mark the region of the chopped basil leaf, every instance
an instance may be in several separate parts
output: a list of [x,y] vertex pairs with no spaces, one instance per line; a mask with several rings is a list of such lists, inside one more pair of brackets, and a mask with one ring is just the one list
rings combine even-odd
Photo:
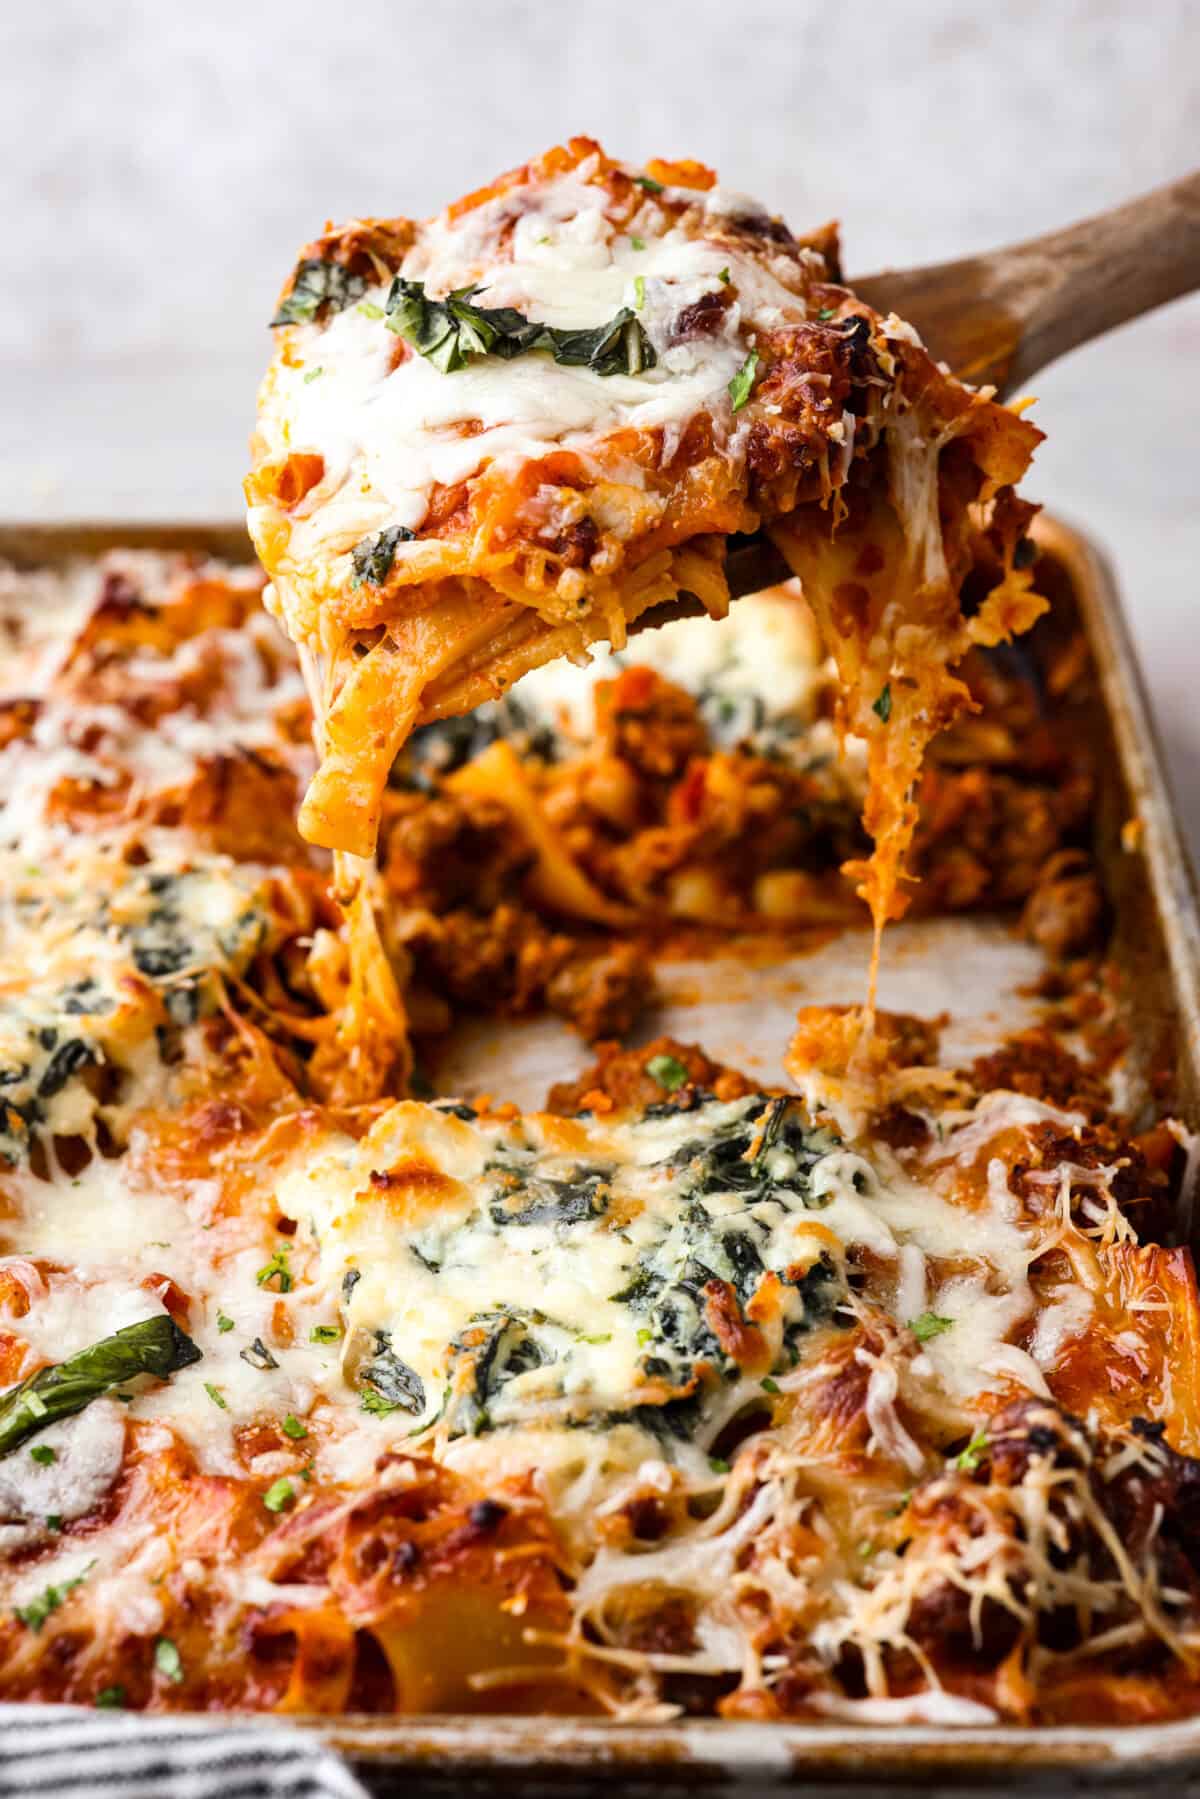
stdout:
[[317,258],[305,258],[296,266],[291,288],[270,322],[271,327],[313,322],[324,308],[340,311],[359,300],[367,288],[363,276],[352,274],[341,264]]
[[637,175],[633,177],[635,183],[650,193],[656,194],[664,192],[664,185],[653,178],[643,175]]
[[156,1640],[154,1651],[154,1662],[156,1670],[173,1684],[181,1684],[184,1678],[183,1666],[178,1648],[170,1638],[161,1637]]
[[953,1327],[955,1320],[937,1314],[931,1311],[927,1311],[909,1321],[909,1328],[917,1341],[923,1343],[939,1335]]
[[62,1519],[61,1515],[55,1514],[48,1514],[44,1521],[46,1529],[54,1534],[60,1533],[62,1529]]
[[778,1384],[773,1378],[768,1376],[761,1379],[759,1384],[762,1389],[769,1394],[774,1395],[778,1395],[781,1390]]
[[442,300],[427,299],[422,282],[395,277],[387,301],[388,325],[444,374],[464,368],[473,357],[493,354],[507,360],[528,352],[547,351],[561,365],[584,366],[602,376],[639,373],[655,364],[656,356],[647,336],[629,308],[621,308],[611,320],[592,329],[559,329],[529,319],[512,307],[486,308],[473,304],[474,286],[454,291]]
[[731,1464],[727,1461],[718,1457],[709,1457],[709,1464],[710,1468],[714,1473],[721,1474],[726,1474],[730,1472]]
[[734,413],[739,410],[747,403],[753,388],[759,359],[757,350],[751,350],[740,368],[728,384],[728,391]]
[[723,284],[730,284],[731,278],[729,267],[725,266],[719,271],[718,278]]
[[300,1440],[307,1437],[307,1428],[293,1415],[289,1414],[284,1419],[281,1427],[285,1435],[294,1440]]
[[830,307],[823,307],[817,312],[816,317],[819,322],[825,322],[831,319],[835,316],[835,309]]
[[350,584],[354,589],[365,583],[377,587],[383,585],[392,569],[396,549],[399,543],[413,540],[415,535],[409,528],[399,525],[387,528],[376,535],[362,540],[351,551],[354,572]]
[[886,683],[874,703],[873,701],[872,709],[885,725],[890,718],[892,707],[892,698],[890,690],[890,683]]
[[276,1480],[263,1495],[263,1504],[269,1511],[277,1513],[285,1509],[294,1501],[295,1495],[293,1485],[288,1477],[284,1476]]
[[51,1446],[38,1444],[31,1447],[30,1456],[36,1462],[42,1465],[49,1465],[55,1463],[57,1459],[55,1450]]
[[650,1059],[644,1066],[647,1074],[670,1092],[675,1092],[685,1084],[688,1078],[686,1066],[672,1055],[660,1054]]
[[124,1707],[126,1702],[126,1688],[120,1684],[114,1684],[103,1688],[98,1692],[93,1702],[95,1709],[120,1709]]
[[61,1606],[69,1595],[83,1583],[95,1564],[93,1560],[78,1575],[61,1583],[48,1585],[39,1596],[23,1607],[15,1607],[14,1612],[19,1621],[36,1634],[40,1632],[50,1615]]
[[219,1332],[223,1334],[231,1331],[234,1327],[234,1320],[222,1313],[218,1311],[217,1320],[217,1327]]
[[634,280],[635,309],[639,311],[645,308],[645,278],[639,274]]
[[645,240],[638,236],[631,236],[630,241],[632,249],[637,252],[641,252],[645,250],[646,246]]
[[200,1350],[165,1313],[128,1326],[61,1363],[46,1367],[0,1397],[0,1457],[8,1454],[46,1425],[76,1414],[121,1382],[145,1373],[163,1378],[202,1359]]
[[319,1343],[333,1343],[339,1341],[342,1334],[340,1325],[315,1325],[310,1332],[310,1342]]
[[228,1410],[228,1404],[218,1388],[210,1382],[205,1382],[204,1386],[207,1394],[214,1404],[223,1410]]

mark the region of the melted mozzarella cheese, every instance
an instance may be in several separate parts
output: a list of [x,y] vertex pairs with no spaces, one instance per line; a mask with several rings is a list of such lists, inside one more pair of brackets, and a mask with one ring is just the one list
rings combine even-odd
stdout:
[[[627,306],[634,311],[655,352],[655,363],[638,374],[603,376],[534,351],[508,361],[484,355],[448,375],[398,344],[383,316],[388,290],[380,285],[325,323],[293,326],[291,352],[277,360],[260,399],[259,429],[267,457],[314,451],[323,457],[325,476],[296,510],[289,559],[302,562],[320,550],[347,550],[364,535],[387,524],[422,525],[434,484],[454,485],[491,463],[512,464],[541,457],[551,444],[588,455],[606,438],[624,429],[664,429],[664,447],[675,445],[689,420],[704,411],[731,435],[731,454],[740,455],[728,388],[752,347],[754,327],[805,320],[805,304],[794,290],[796,262],[751,255],[720,234],[720,216],[700,213],[699,229],[670,226],[660,209],[649,201],[626,227],[607,217],[605,189],[587,182],[584,168],[423,226],[399,273],[424,283],[430,299],[471,287],[478,306],[516,308],[524,317],[558,328],[596,327]],[[678,317],[699,298],[729,289],[731,297],[714,330],[694,337],[677,330]],[[620,472],[631,487],[643,484],[635,463]],[[401,545],[396,557],[420,556],[419,545]]]
[[[348,1380],[371,1383],[376,1368],[407,1431],[440,1422],[455,1437],[504,1428],[530,1433],[527,1454],[543,1459],[554,1422],[612,1424],[614,1415],[653,1402],[654,1375],[686,1384],[690,1354],[713,1356],[698,1290],[711,1275],[737,1283],[736,1261],[748,1239],[761,1272],[777,1270],[794,1284],[832,1253],[839,1268],[860,1247],[896,1265],[896,1324],[911,1325],[924,1296],[945,1325],[922,1349],[922,1364],[956,1401],[1014,1374],[1001,1351],[1034,1306],[1026,1272],[1035,1250],[1015,1221],[1015,1199],[997,1192],[982,1208],[962,1204],[940,1175],[914,1175],[883,1145],[859,1155],[807,1126],[805,1166],[783,1145],[762,1152],[763,1187],[748,1194],[743,1173],[724,1184],[712,1169],[735,1130],[749,1127],[765,1103],[760,1098],[619,1124],[601,1119],[469,1121],[412,1102],[389,1110],[360,1144],[341,1139],[291,1170],[278,1189],[279,1202],[317,1245],[326,1291],[344,1291]],[[781,1367],[802,1350],[800,1334],[830,1314],[808,1293],[788,1314]],[[488,1390],[482,1395],[463,1371],[474,1356],[489,1361]],[[388,1386],[389,1357],[416,1378],[408,1391]],[[578,1471],[578,1442],[563,1449],[564,1465]]]

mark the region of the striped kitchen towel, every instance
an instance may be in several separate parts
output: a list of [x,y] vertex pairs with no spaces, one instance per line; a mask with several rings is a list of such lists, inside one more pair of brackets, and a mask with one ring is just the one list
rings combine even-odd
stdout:
[[317,1740],[285,1725],[224,1725],[203,1720],[79,1710],[41,1705],[0,1705],[0,1799],[148,1799],[369,1799],[366,1791],[339,1757]]

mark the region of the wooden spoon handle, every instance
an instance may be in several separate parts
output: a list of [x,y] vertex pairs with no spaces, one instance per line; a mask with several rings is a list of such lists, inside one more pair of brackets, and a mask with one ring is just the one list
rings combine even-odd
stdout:
[[[915,326],[929,349],[961,378],[1009,392],[1061,355],[1119,325],[1200,286],[1200,175],[1200,171],[1108,212],[1022,244],[932,267],[876,275],[852,282],[854,292],[881,313],[895,312]],[[737,598],[788,578],[789,571],[781,556],[765,538],[745,538],[731,544],[726,565],[731,594]],[[670,605],[649,611],[631,628],[636,632],[702,609],[686,594]]]
[[873,276],[852,282],[853,289],[878,310],[893,310],[915,325],[931,351],[963,379],[1012,392],[1043,367],[1080,344],[1200,286],[1200,175],[1199,171],[1105,213],[1022,244],[928,268]]

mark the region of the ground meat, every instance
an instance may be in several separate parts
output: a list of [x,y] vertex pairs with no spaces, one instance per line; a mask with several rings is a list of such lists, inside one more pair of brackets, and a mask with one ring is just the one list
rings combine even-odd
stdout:
[[[737,1072],[711,1060],[699,1046],[685,1044],[668,1037],[659,1037],[641,1049],[624,1050],[618,1042],[597,1043],[597,1061],[576,1080],[551,1087],[546,1109],[568,1116],[584,1109],[596,1109],[597,1099],[616,1109],[640,1112],[673,1097],[681,1109],[689,1106],[694,1089],[712,1092],[725,1101],[757,1091],[757,1085]],[[660,1066],[660,1073],[668,1073],[671,1085],[647,1071],[649,1065],[661,1058],[684,1069],[685,1080],[676,1083],[676,1070]]]
[[627,1032],[653,994],[653,977],[645,954],[638,945],[588,937],[582,939],[549,929],[532,911],[516,905],[499,905],[486,914],[461,908],[422,923],[406,942],[419,980],[454,1004],[491,1014],[525,1014],[545,1005],[572,1023],[589,1041],[608,1032]]
[[568,1019],[590,1043],[602,1037],[624,1037],[653,995],[653,974],[645,950],[633,942],[616,942],[593,954],[585,951],[571,958],[546,984],[546,1000],[552,1010]]
[[707,730],[699,716],[696,701],[687,692],[642,666],[624,670],[614,681],[599,684],[596,691],[596,716],[599,733],[607,751],[624,759],[640,773],[660,780],[678,778],[691,758],[703,755],[708,749]]
[[513,899],[532,860],[531,852],[515,830],[506,807],[486,796],[444,794],[430,800],[416,794],[389,794],[381,836],[381,867],[388,898],[404,906],[427,909],[441,915],[467,905],[481,913],[488,913],[506,899]]
[[1050,956],[1059,959],[1080,955],[1098,944],[1105,919],[1106,908],[1100,880],[1088,857],[1079,852],[1065,852],[1050,859],[1041,870],[1022,914],[1022,930]]
[[1037,1027],[1011,1035],[997,1051],[976,1058],[968,1068],[958,1072],[982,1094],[999,1088],[1014,1091],[1070,1111],[1079,1111],[1090,1117],[1100,1117],[1109,1104],[1108,1086],[1102,1076],[1087,1068],[1048,1028]]

